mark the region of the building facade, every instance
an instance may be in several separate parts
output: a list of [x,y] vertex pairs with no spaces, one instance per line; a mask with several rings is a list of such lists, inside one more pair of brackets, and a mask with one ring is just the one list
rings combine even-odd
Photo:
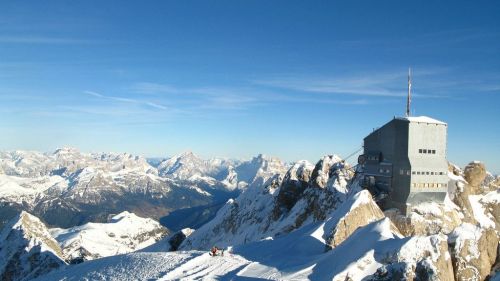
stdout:
[[364,153],[361,157],[363,172],[363,186],[371,191],[376,200],[383,209],[398,208],[405,214],[411,206],[423,202],[432,201],[443,202],[447,192],[448,184],[448,163],[446,159],[447,135],[447,124],[443,122],[424,116],[418,117],[401,117],[395,118],[380,128],[376,129],[364,139]]

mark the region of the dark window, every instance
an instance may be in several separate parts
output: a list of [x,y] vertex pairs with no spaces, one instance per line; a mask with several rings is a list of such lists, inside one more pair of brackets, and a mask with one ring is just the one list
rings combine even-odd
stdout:
[[415,175],[417,173],[414,171],[412,171],[412,174]]
[[419,149],[419,153],[423,153],[423,150],[421,149]]
[[436,150],[432,150],[432,154],[436,154]]
[[423,149],[423,153],[426,154],[427,153],[427,149]]
[[426,174],[427,175],[429,175],[431,173],[427,171]]

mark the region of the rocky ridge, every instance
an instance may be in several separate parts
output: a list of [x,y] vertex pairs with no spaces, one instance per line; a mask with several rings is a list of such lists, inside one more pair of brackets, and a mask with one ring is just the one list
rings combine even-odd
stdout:
[[63,259],[62,251],[57,242],[53,239],[45,225],[37,218],[25,212],[21,212],[18,216],[14,217],[3,229],[0,233],[0,280],[29,280],[44,274],[66,264]]

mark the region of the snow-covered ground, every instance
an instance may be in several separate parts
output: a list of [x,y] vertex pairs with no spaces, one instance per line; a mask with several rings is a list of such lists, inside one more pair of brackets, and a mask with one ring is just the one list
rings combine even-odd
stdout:
[[132,213],[126,211],[112,217],[108,223],[89,223],[67,229],[55,228],[50,230],[51,235],[57,240],[63,250],[64,256],[67,260],[72,260],[78,258],[84,258],[85,260],[127,253],[144,248],[153,244],[166,235],[167,231],[157,222],[148,218],[141,218]]

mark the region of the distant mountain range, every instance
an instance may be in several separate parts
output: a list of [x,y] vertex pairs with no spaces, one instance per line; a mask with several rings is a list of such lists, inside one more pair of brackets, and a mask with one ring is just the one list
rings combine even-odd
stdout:
[[[66,228],[90,222],[107,222],[110,216],[126,211],[158,220],[176,210],[204,206],[216,206],[236,196],[249,185],[260,183],[275,174],[286,170],[286,165],[279,160],[260,155],[249,161],[232,160],[216,158],[208,160],[203,160],[190,151],[170,158],[148,162],[145,158],[128,154],[96,153],[90,154],[82,153],[73,148],[61,148],[52,153],[45,153],[29,151],[12,151],[0,152],[0,226],[23,210],[35,215],[50,226]],[[179,224],[181,228],[191,225]],[[210,212],[217,211],[212,208]]]

